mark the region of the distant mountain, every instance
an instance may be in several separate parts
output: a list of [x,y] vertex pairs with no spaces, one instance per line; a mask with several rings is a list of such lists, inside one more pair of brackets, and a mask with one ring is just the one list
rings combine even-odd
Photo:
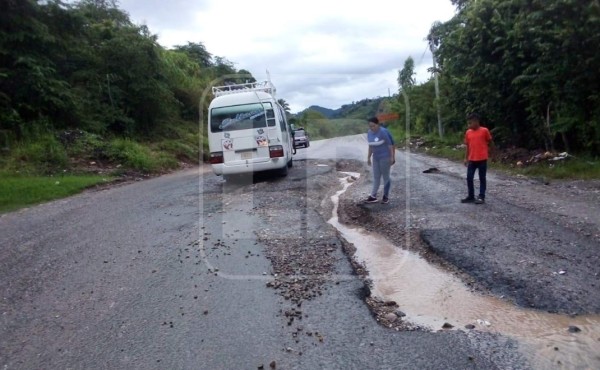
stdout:
[[312,110],[318,112],[322,114],[327,118],[332,119],[330,118],[334,118],[336,111],[332,109],[327,108],[316,105],[312,105],[302,112],[301,113],[308,110]]
[[382,103],[389,98],[375,98],[371,99],[367,98],[360,101],[354,102],[351,104],[346,104],[344,105],[336,111],[336,115],[340,118],[344,118],[367,119],[380,113],[382,107]]
[[311,110],[319,112],[329,119],[340,118],[345,118],[366,119],[386,111],[385,106],[391,102],[392,98],[386,97],[379,97],[377,98],[369,98],[343,105],[339,108],[334,110],[316,105],[313,105],[303,111],[297,113],[297,116],[301,116],[306,111]]

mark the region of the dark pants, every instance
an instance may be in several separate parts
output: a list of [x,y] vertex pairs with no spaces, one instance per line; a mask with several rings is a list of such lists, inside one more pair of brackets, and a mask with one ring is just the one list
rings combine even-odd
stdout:
[[474,198],[474,179],[475,171],[478,170],[480,184],[480,188],[479,195],[482,199],[485,199],[486,183],[487,160],[481,161],[468,161],[467,173],[468,197]]

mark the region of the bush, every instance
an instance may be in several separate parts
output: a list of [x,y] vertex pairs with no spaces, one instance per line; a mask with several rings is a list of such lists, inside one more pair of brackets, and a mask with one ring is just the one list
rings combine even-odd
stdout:
[[90,159],[99,159],[103,157],[107,146],[107,142],[101,136],[84,131],[79,130],[77,131],[64,131],[59,136],[65,147],[67,152],[70,157]]
[[161,152],[156,155],[156,159],[155,161],[157,168],[162,169],[175,169],[179,167],[179,161],[170,153]]
[[186,142],[182,141],[174,140],[166,140],[159,144],[158,147],[160,150],[165,151],[171,154],[179,160],[189,162],[198,163],[199,159],[200,151],[199,144],[191,145]]
[[68,157],[64,147],[53,135],[47,134],[33,141],[22,142],[15,147],[10,156],[8,167],[14,170],[23,172],[44,173],[51,173],[68,167]]
[[510,168],[511,171],[529,176],[538,177],[542,177],[552,179],[581,179],[585,180],[596,179],[600,179],[600,161],[596,158],[586,157],[582,158],[576,157],[557,162],[544,162],[538,163],[522,168]]
[[110,142],[106,153],[110,161],[118,162],[127,167],[146,172],[151,172],[157,169],[157,163],[154,161],[152,153],[150,149],[128,139],[115,139]]

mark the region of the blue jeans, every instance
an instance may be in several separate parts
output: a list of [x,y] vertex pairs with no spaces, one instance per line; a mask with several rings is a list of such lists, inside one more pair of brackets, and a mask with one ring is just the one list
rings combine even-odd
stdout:
[[474,179],[475,171],[478,170],[480,184],[479,197],[485,200],[486,184],[487,160],[481,161],[469,161],[467,168],[467,174],[468,196],[470,198],[474,198]]
[[383,158],[379,159],[372,159],[373,179],[373,186],[371,196],[376,197],[380,184],[381,177],[383,177],[384,184],[383,191],[383,196],[388,197],[391,185],[390,176],[391,158]]

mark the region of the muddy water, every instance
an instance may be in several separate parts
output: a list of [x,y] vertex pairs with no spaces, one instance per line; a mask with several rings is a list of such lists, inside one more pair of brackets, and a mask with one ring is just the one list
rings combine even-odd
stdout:
[[[344,173],[347,177],[342,179],[343,188],[331,198],[335,206],[329,223],[338,229],[346,240],[356,246],[356,258],[365,264],[373,281],[372,294],[380,298],[397,302],[403,312],[407,314],[406,320],[436,330],[441,329],[445,322],[462,329],[469,324],[475,325],[475,330],[499,333],[518,340],[522,351],[536,369],[600,369],[600,315],[593,315],[573,317],[520,308],[504,300],[479,294],[469,289],[458,278],[444,270],[430,264],[418,255],[395,246],[382,237],[357,228],[350,228],[339,223],[337,216],[338,197],[351,185],[350,177],[360,175],[352,173]],[[582,331],[575,333],[569,332],[569,326],[577,326]]]

